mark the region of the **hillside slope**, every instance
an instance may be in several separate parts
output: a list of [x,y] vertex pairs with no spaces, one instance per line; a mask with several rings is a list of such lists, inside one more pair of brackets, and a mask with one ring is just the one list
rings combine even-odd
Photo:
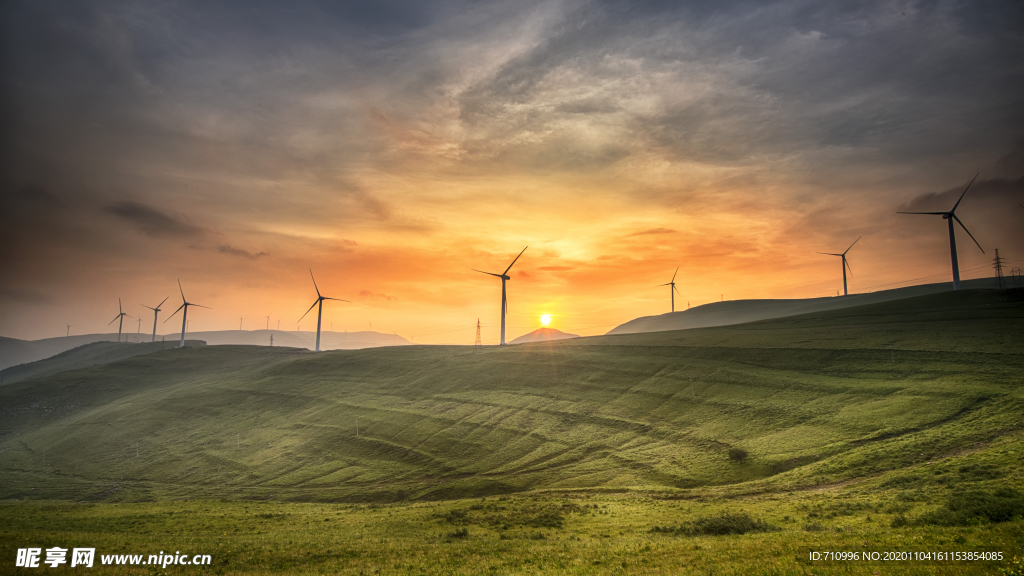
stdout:
[[[746,482],[750,489],[791,489],[915,465],[1021,428],[1024,355],[1024,290],[947,293],[783,320],[679,332],[584,338],[497,348],[414,346],[319,353],[283,348],[216,346],[155,352],[107,364],[0,387],[1,498],[139,499],[166,498],[271,498],[293,500],[379,500],[462,497],[537,489],[672,490]],[[728,460],[727,450],[741,446],[752,455],[742,466]]]
[[[32,378],[41,378],[65,372],[108,363],[173,347],[171,344],[161,342],[138,344],[121,343],[102,341],[87,344],[65,351],[46,359],[10,367],[0,371],[0,384],[8,384]],[[206,345],[201,341],[188,340],[185,345],[192,347]]]
[[[761,320],[848,308],[951,291],[951,282],[921,285],[839,297],[795,299],[748,299],[709,303],[682,311],[633,319],[612,329],[607,334],[625,334],[666,331],[739,324]],[[964,289],[994,289],[997,285],[995,279],[985,278],[963,281]]]
[[[38,361],[84,345],[96,342],[116,342],[117,333],[76,335],[30,341],[0,337],[0,370],[12,366]],[[315,345],[315,332],[306,331],[252,330],[230,330],[223,331],[189,332],[186,336],[189,341],[203,341],[210,345],[248,345],[269,346],[271,334],[276,346],[314,349]],[[386,334],[369,331],[347,332],[338,333],[324,330],[321,334],[321,350],[373,348],[371,347],[407,345],[412,343],[396,334]],[[167,348],[178,344],[181,332],[156,336],[156,343],[164,342]],[[145,343],[150,341],[152,335],[122,334],[122,342]]]

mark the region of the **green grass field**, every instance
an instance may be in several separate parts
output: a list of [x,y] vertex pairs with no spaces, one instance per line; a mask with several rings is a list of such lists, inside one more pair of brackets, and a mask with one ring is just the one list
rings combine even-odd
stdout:
[[[416,346],[319,353],[281,348],[212,346],[160,351],[0,386],[0,517],[0,572],[13,565],[16,547],[89,545],[114,553],[154,554],[170,548],[214,554],[213,573],[496,574],[533,573],[896,574],[990,574],[1009,568],[1012,555],[1022,556],[1024,474],[1020,462],[1024,416],[1024,290],[993,290],[938,294],[830,312],[717,328],[590,338],[499,348]],[[809,551],[1001,551],[1007,561],[808,562]],[[96,573],[151,573],[148,568],[106,567]],[[715,536],[715,531],[740,531],[744,523],[767,530]],[[198,573],[199,568],[174,566],[167,573]],[[741,461],[728,456],[738,448],[749,455]]]

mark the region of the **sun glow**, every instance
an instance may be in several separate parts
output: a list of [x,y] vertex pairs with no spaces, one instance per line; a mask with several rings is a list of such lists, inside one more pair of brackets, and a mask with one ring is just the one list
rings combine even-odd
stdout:
[[540,317],[540,321],[543,326],[547,326],[550,324],[551,320],[551,316],[549,314],[545,314]]

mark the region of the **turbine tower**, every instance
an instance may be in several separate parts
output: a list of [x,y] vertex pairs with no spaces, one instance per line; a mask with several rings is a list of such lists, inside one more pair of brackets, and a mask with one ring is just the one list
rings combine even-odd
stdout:
[[118,339],[117,341],[119,344],[121,335],[123,323],[123,317],[127,316],[132,317],[124,312],[121,307],[121,302],[119,297],[119,314],[112,320],[108,324],[108,326],[115,321],[119,321],[119,326]]
[[494,276],[502,279],[502,296],[501,319],[500,345],[505,345],[505,331],[507,307],[507,302],[506,281],[511,278],[507,275],[510,269],[522,254],[528,247],[527,245],[516,257],[505,271],[501,274],[496,274],[475,269],[472,270]]
[[161,310],[160,306],[164,304],[169,297],[167,297],[156,307],[151,307],[143,305],[143,307],[148,308],[154,311],[154,320],[152,338],[151,342],[155,342],[155,337],[157,325],[157,320],[158,314]]
[[193,306],[210,309],[208,307],[193,303],[189,303],[184,296],[180,283],[178,279],[179,289],[184,303],[169,317],[164,321],[167,322],[179,311],[183,311],[182,329],[179,348],[184,348],[185,336],[187,325],[187,311],[189,306]]
[[954,290],[960,290],[961,286],[956,247],[955,240],[955,232],[953,224],[954,220],[964,229],[983,253],[985,253],[983,249],[977,241],[961,221],[955,216],[955,211],[961,201],[969,188],[977,178],[978,174],[976,174],[959,198],[957,202],[951,210],[947,212],[896,212],[903,214],[912,214],[941,215],[944,220],[947,220],[949,236]]
[[332,300],[344,302],[348,302],[350,301],[335,298],[325,297],[320,294],[311,270],[310,268],[310,272],[318,298],[304,314],[299,320],[300,321],[312,310],[314,306],[319,306],[318,313],[318,317],[315,352],[320,352],[321,329],[322,313],[322,304],[324,300]]
[[852,270],[847,262],[846,255],[849,251],[862,237],[861,236],[851,244],[849,248],[841,254],[831,253],[825,253],[817,252],[818,254],[838,256],[842,258],[842,267],[844,287],[843,295],[848,296],[847,283],[847,269],[850,269],[850,273],[852,276]]
[[665,284],[659,285],[656,287],[665,286],[670,286],[671,306],[671,312],[674,312],[674,294],[679,292],[676,286],[674,281],[679,269],[678,266],[670,282]]

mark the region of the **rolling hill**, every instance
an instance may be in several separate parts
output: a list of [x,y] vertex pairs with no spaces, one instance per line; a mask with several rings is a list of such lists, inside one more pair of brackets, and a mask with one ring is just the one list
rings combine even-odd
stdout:
[[[0,337],[0,369],[45,359],[92,342],[116,342],[117,333],[77,335],[30,341]],[[251,345],[268,346],[272,335],[276,346],[314,349],[315,345],[315,332],[304,331],[300,332],[269,330],[231,330],[224,331],[188,332],[187,340],[201,340],[210,345]],[[385,334],[371,331],[341,332],[321,331],[321,350],[373,348],[380,346],[394,346],[412,344],[397,334]],[[168,347],[175,345],[179,342],[180,332],[156,336],[156,343],[165,342]],[[136,343],[136,339],[141,343],[149,342],[151,336],[144,334],[140,336],[129,334],[121,337],[125,342]]]
[[[158,351],[0,387],[1,498],[123,500],[190,498],[265,498],[314,501],[440,499],[537,490],[686,490],[730,485],[747,492],[787,490],[867,476],[918,464],[1020,432],[1024,361],[1024,290],[978,290],[944,293],[737,326],[564,340],[506,347],[405,346],[319,353],[283,347],[213,346]],[[726,455],[733,446],[749,451],[750,460],[739,466]]]
[[[13,383],[22,380],[33,378],[42,378],[64,372],[112,362],[165,349],[171,349],[174,345],[162,342],[135,344],[101,341],[87,344],[65,351],[46,359],[10,367],[0,371],[0,385]],[[207,345],[201,341],[187,340],[186,346],[193,347]]]
[[[951,282],[906,287],[846,296],[798,299],[744,299],[709,303],[686,310],[653,316],[636,318],[612,329],[606,334],[627,334],[678,330],[738,324],[768,319],[841,309],[951,291]],[[997,280],[990,278],[963,281],[964,289],[993,289],[997,287]]]

